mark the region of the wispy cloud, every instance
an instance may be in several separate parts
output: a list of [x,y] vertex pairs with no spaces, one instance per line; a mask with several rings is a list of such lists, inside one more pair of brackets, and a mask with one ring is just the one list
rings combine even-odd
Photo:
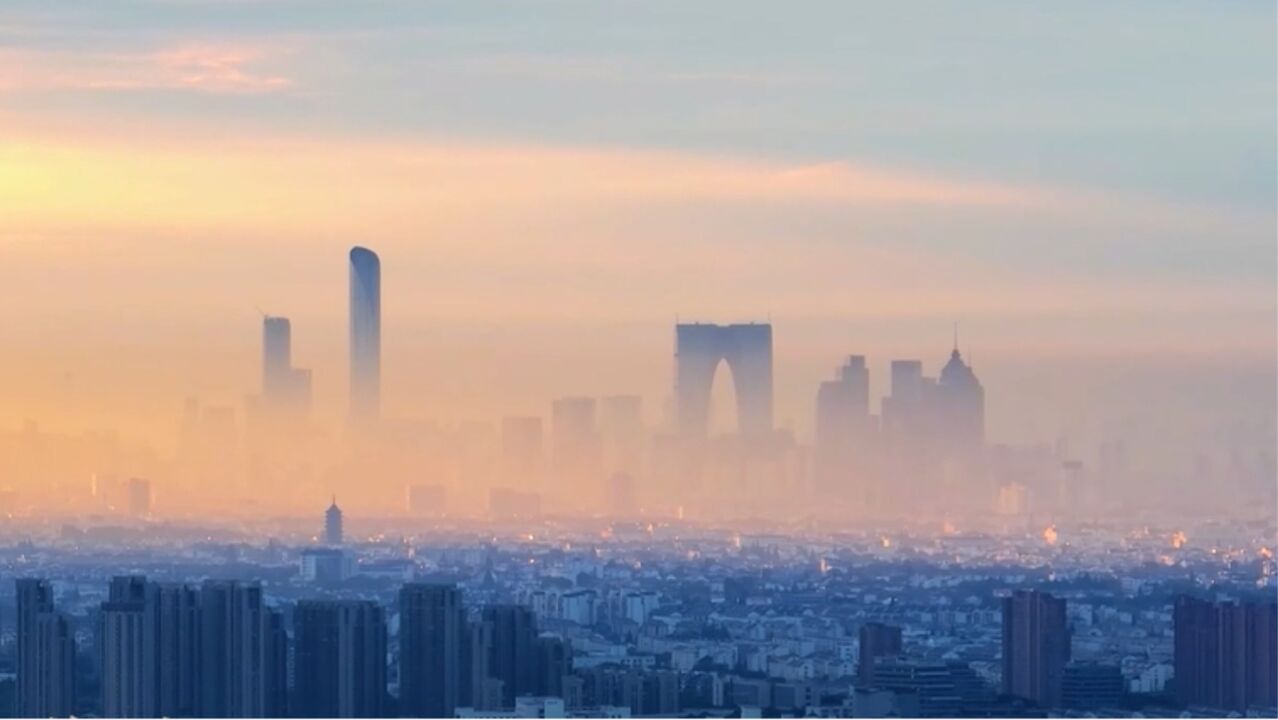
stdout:
[[111,91],[170,90],[217,94],[261,94],[285,91],[293,86],[293,80],[274,67],[274,62],[290,52],[287,48],[262,45],[219,43],[190,43],[142,52],[62,51],[10,48],[0,48],[0,91],[78,90]]
[[[193,143],[188,134],[166,140],[163,133],[112,135],[100,124],[84,135],[14,128],[22,141],[0,143],[0,210],[11,210],[1,228],[9,230],[45,224],[224,226],[302,230],[341,228],[359,232],[370,217],[396,218],[395,226],[410,234],[428,221],[472,221],[497,212],[537,218],[555,218],[584,213],[691,207],[766,206],[997,208],[1024,211],[1054,208],[1053,195],[1039,190],[877,169],[839,162],[801,167],[739,157],[652,150],[461,142],[455,140],[247,137],[228,140],[213,131],[199,133],[207,139]],[[193,75],[182,82],[205,86],[216,81]]]

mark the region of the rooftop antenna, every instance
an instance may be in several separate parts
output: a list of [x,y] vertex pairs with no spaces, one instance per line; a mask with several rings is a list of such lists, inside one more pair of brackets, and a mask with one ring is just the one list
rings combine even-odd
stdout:
[[958,321],[954,321],[953,338],[953,350],[957,353],[959,348],[958,335],[958,329],[959,325]]

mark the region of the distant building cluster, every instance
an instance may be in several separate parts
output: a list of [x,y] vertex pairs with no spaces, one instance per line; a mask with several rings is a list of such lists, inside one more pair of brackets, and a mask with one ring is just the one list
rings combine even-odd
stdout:
[[[586,394],[571,391],[545,400],[545,413],[527,411],[455,423],[400,416],[401,402],[388,415],[382,373],[382,260],[371,248],[353,247],[348,254],[348,385],[342,423],[329,428],[330,413],[315,413],[312,372],[294,363],[295,323],[285,315],[264,315],[261,327],[261,382],[241,407],[188,397],[171,455],[132,445],[113,433],[62,435],[41,431],[32,421],[21,432],[0,434],[0,467],[16,478],[40,478],[22,491],[0,489],[0,509],[29,516],[49,507],[147,520],[168,518],[192,508],[232,517],[262,517],[307,507],[336,492],[362,510],[424,518],[483,515],[493,519],[607,515],[611,517],[709,520],[812,518],[815,523],[860,526],[884,522],[1043,530],[1062,522],[1126,516],[1135,507],[1199,504],[1191,497],[1155,491],[1172,481],[1223,490],[1206,498],[1208,509],[1273,507],[1274,450],[1249,450],[1229,432],[1220,437],[1224,454],[1198,454],[1181,475],[1150,475],[1148,447],[1136,450],[1126,436],[1104,436],[1073,445],[1068,437],[1026,444],[1003,444],[986,439],[986,391],[956,333],[948,360],[933,374],[920,359],[884,359],[882,380],[867,355],[847,355],[831,377],[813,387],[808,438],[777,418],[774,331],[772,323],[675,322],[669,390],[658,401],[627,391]],[[586,376],[580,388],[598,384]]]

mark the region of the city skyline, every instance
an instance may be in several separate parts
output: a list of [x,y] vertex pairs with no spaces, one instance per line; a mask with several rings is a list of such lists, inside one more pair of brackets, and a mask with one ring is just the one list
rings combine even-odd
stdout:
[[[988,386],[990,437],[1017,444],[1059,437],[1091,445],[1115,437],[1181,454],[1159,472],[1230,451],[1222,436],[1252,447],[1272,439],[1278,314],[1274,275],[1274,71],[1266,30],[1274,20],[1271,6],[1080,5],[1048,11],[1008,2],[983,14],[928,3],[909,9],[819,4],[806,14],[759,6],[649,4],[622,27],[587,31],[600,9],[521,9],[499,19],[463,5],[392,4],[363,15],[332,1],[279,15],[261,4],[139,2],[113,13],[93,4],[8,3],[0,17],[0,121],[6,131],[0,150],[0,279],[15,301],[0,305],[9,351],[0,361],[0,430],[31,420],[63,432],[114,430],[158,449],[171,445],[183,397],[239,407],[259,370],[250,324],[259,306],[294,322],[297,365],[314,369],[314,417],[337,431],[347,420],[348,299],[333,291],[348,269],[334,260],[355,244],[375,248],[385,259],[384,414],[449,425],[545,412],[549,397],[637,393],[653,412],[666,400],[668,326],[677,318],[726,323],[771,319],[777,328],[776,421],[810,435],[812,389],[849,352],[869,357],[875,398],[885,393],[886,363],[894,357],[930,359],[956,320]],[[702,49],[650,42],[662,31]],[[1068,61],[1085,41],[1089,62]],[[1141,26],[1140,43],[1118,30]]]
[[1278,717],[1278,5],[1273,2],[777,0],[3,0],[0,4],[0,717],[727,718]]
[[[1241,511],[1272,494],[1263,479],[1274,459],[1261,442],[1250,457],[1245,435],[1225,440],[1213,458],[1210,443],[1222,438],[1201,438],[1174,463],[1163,464],[1129,432],[1079,438],[1064,432],[1032,434],[1019,443],[989,430],[986,390],[959,345],[959,323],[954,322],[950,359],[931,376],[924,361],[891,356],[886,381],[861,354],[850,354],[836,381],[815,382],[806,401],[807,423],[775,417],[773,323],[675,323],[673,372],[657,399],[639,394],[564,395],[540,398],[551,413],[510,414],[450,424],[421,424],[420,415],[385,414],[381,409],[382,324],[381,259],[369,248],[354,245],[349,251],[348,398],[340,426],[328,422],[341,411],[313,402],[312,370],[293,368],[293,322],[282,315],[262,314],[259,384],[239,403],[219,404],[191,395],[169,460],[128,464],[89,455],[83,486],[65,476],[54,490],[127,511],[138,517],[171,516],[182,504],[229,503],[235,512],[306,512],[297,501],[342,491],[362,513],[410,512],[417,489],[431,496],[461,489],[449,511],[502,513],[500,493],[510,491],[511,508],[544,501],[564,512],[698,513],[749,487],[766,506],[768,496],[793,495],[768,513],[806,512],[805,497],[863,518],[888,518],[910,509],[926,520],[943,511],[946,521],[1029,514],[1078,519],[1140,505],[1149,484],[1190,481],[1188,492],[1149,505],[1164,511],[1202,501],[1220,471],[1226,473],[1233,501],[1216,501],[1213,512]],[[522,458],[511,462],[507,420],[550,421],[550,442],[517,440]],[[113,475],[99,482],[102,472],[159,475],[158,492],[165,500],[153,506],[151,480],[134,477],[119,501]],[[22,506],[50,507],[51,495],[25,492],[10,479]],[[410,438],[455,446],[443,454],[409,450]],[[281,493],[258,508],[252,487],[264,481]],[[721,475],[737,461],[752,467],[734,484]],[[465,455],[499,451],[493,433],[500,423],[501,463]],[[715,512],[755,514],[762,508],[728,504]],[[16,440],[31,443],[39,426],[29,421]],[[407,478],[441,471],[444,479],[426,485]],[[344,435],[357,454],[344,456]],[[597,396],[606,410],[596,418]],[[995,386],[994,406],[1005,393]]]

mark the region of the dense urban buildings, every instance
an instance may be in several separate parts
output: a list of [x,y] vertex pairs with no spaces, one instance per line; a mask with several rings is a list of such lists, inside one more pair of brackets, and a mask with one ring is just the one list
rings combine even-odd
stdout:
[[[935,378],[920,360],[891,360],[887,394],[875,408],[870,358],[852,354],[816,389],[811,444],[774,419],[772,325],[676,324],[674,387],[665,423],[650,423],[639,394],[566,395],[549,402],[549,438],[539,414],[503,416],[499,427],[462,426],[451,436],[384,417],[380,413],[380,260],[365,248],[350,253],[351,454],[318,476],[314,465],[334,449],[308,440],[309,373],[292,368],[290,322],[270,315],[263,322],[261,422],[239,427],[231,410],[188,402],[177,463],[214,491],[236,498],[236,483],[291,481],[306,497],[341,474],[356,479],[348,504],[380,491],[394,498],[394,513],[363,517],[342,512],[332,491],[321,523],[272,519],[216,541],[228,526],[193,527],[156,517],[150,479],[95,472],[86,527],[33,525],[0,558],[22,576],[46,572],[57,577],[14,582],[11,711],[23,716],[200,717],[573,717],[791,715],[833,717],[963,717],[1202,712],[1272,713],[1275,706],[1275,529],[1271,518],[1238,527],[1210,520],[1186,529],[1164,527],[1160,516],[1093,515],[1097,484],[1125,469],[1125,446],[1109,442],[1093,468],[1060,443],[1049,450],[990,445],[986,440],[984,387],[956,344]],[[715,374],[726,364],[738,412],[734,429],[716,428],[710,418]],[[1217,595],[1210,602],[1185,594],[1188,582]],[[450,458],[442,467],[415,462],[429,452]]]
[[297,0],[0,0],[0,717],[295,718],[1063,718],[1278,718],[1278,2],[926,1],[468,2]]
[[[347,542],[358,561],[345,577],[305,577],[298,568],[314,545],[300,528],[283,544],[155,544],[113,539],[102,557],[151,568],[159,577],[83,575],[83,550],[48,542],[22,549],[56,580],[20,579],[0,591],[0,607],[15,607],[17,649],[0,647],[0,663],[14,662],[10,680],[0,674],[0,705],[28,716],[211,717],[500,717],[554,714],[570,717],[769,715],[840,717],[959,717],[1079,715],[1273,714],[1274,590],[1271,573],[1260,588],[1240,564],[1222,564],[1206,551],[1181,548],[1178,561],[1232,601],[1206,601],[1183,595],[1181,575],[1147,559],[1167,552],[1165,542],[1130,543],[1124,557],[1085,550],[1093,541],[1080,534],[1080,551],[1062,551],[1036,538],[953,537],[948,558],[927,555],[934,540],[896,534],[890,547],[867,536],[799,537],[771,531],[751,536],[695,524],[531,522],[495,536],[482,525],[451,525],[406,543],[402,539]],[[993,570],[988,558],[1011,554],[1022,559]],[[235,548],[239,568],[227,568],[223,553]],[[18,556],[0,547],[0,562],[13,564]],[[226,579],[184,580],[213,573]]]

